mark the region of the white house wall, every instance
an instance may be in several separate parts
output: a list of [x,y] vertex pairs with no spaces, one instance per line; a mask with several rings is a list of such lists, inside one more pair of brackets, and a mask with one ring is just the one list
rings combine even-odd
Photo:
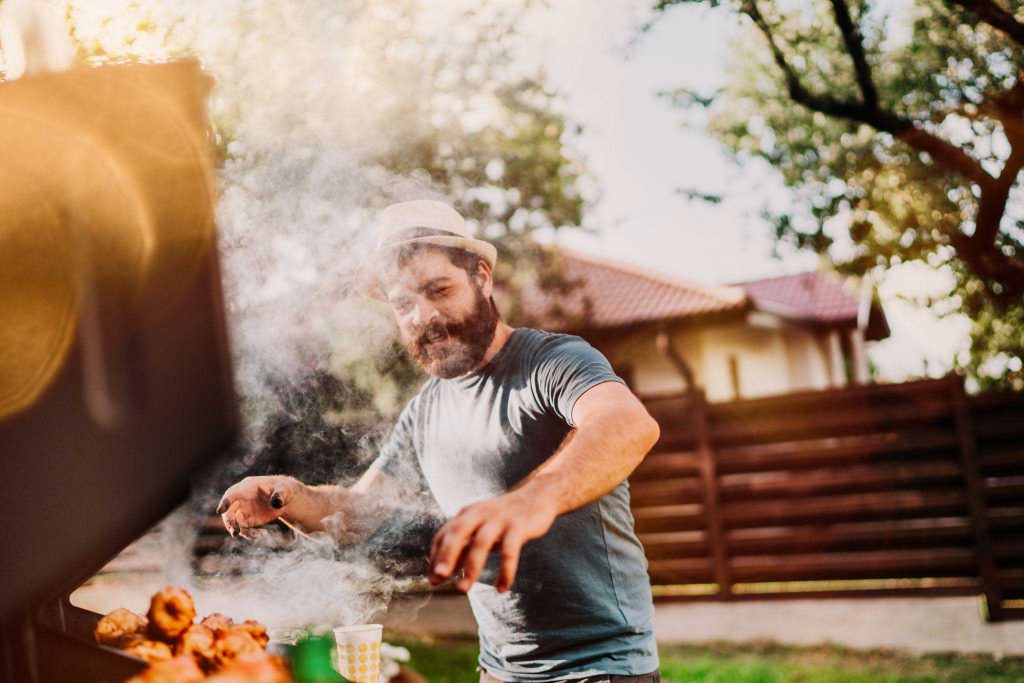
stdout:
[[[730,356],[737,360],[742,398],[750,398],[807,389],[819,389],[828,386],[828,366],[821,345],[810,332],[789,328],[754,327],[743,321],[673,331],[670,335],[673,345],[694,371],[698,384],[704,388],[710,401],[727,401],[735,398],[729,366]],[[681,393],[686,387],[676,367],[657,349],[655,331],[644,331],[598,345],[617,369],[628,368],[634,390],[641,395],[659,395]]]
[[[685,383],[677,369],[656,346],[656,332],[647,331],[634,334],[599,346],[615,368],[629,368],[634,391],[644,395],[673,394],[685,391]],[[673,345],[694,371],[698,384],[703,384],[701,348],[698,341],[692,334],[688,335],[677,331],[669,335]]]
[[821,341],[812,333],[804,330],[789,329],[784,331],[788,366],[793,390],[808,389],[826,389],[829,385],[829,366],[823,353]]
[[748,398],[783,393],[792,390],[784,333],[782,329],[756,328],[741,323],[704,328],[701,334],[705,379],[704,389],[710,401],[724,401],[736,398],[730,374],[730,358],[736,358],[742,398]]

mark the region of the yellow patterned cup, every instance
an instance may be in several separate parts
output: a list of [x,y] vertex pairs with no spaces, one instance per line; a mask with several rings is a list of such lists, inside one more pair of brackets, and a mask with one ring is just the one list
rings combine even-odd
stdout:
[[336,654],[338,670],[341,674],[354,683],[378,683],[380,676],[381,659],[380,650],[382,639],[382,624],[366,624],[353,626],[335,628],[333,631],[336,643]]

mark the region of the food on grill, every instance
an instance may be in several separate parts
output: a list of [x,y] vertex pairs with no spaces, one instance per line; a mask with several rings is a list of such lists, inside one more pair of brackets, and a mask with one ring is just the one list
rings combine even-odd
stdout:
[[174,641],[191,626],[196,615],[194,604],[191,596],[183,589],[169,586],[157,592],[152,597],[148,614],[151,634],[168,642]]
[[174,652],[176,656],[186,655],[191,657],[205,670],[212,668],[214,663],[215,637],[214,632],[209,628],[200,624],[193,624],[182,635],[175,644]]
[[198,664],[191,657],[179,656],[160,663],[151,664],[147,669],[137,676],[130,679],[126,683],[200,683],[206,679]]
[[145,638],[148,620],[142,616],[123,608],[118,608],[101,618],[94,629],[94,636],[97,643],[117,648],[125,648]]
[[247,632],[261,647],[265,649],[269,641],[269,636],[266,627],[257,621],[253,620],[246,620],[246,621],[232,626],[224,631],[225,633],[230,631],[239,630]]
[[124,609],[117,609],[100,619],[94,631],[97,642],[119,648],[150,663],[149,667],[128,683],[189,683],[206,680],[205,673],[212,675],[209,680],[231,683],[235,681],[254,681],[258,683],[289,683],[291,679],[283,660],[266,653],[269,637],[266,627],[254,619],[238,623],[220,612],[208,615],[199,623],[194,623],[195,610],[192,598],[184,589],[168,586],[152,596],[147,618]]
[[140,640],[123,650],[150,663],[156,663],[170,660],[173,656],[171,648],[168,644],[160,641],[148,640]]
[[200,624],[208,628],[213,632],[215,636],[219,636],[225,630],[234,624],[232,619],[220,613],[213,613],[203,618]]
[[239,662],[257,660],[267,656],[263,648],[249,633],[243,630],[234,629],[226,632],[215,641],[214,660],[214,666],[219,669],[224,668]]
[[285,664],[279,657],[267,655],[259,659],[242,661],[228,667],[207,679],[208,683],[291,683],[292,679]]

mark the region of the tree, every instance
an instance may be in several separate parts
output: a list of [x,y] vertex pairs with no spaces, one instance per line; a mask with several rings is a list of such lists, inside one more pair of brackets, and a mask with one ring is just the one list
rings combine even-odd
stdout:
[[[708,106],[710,129],[737,157],[767,161],[794,192],[796,210],[772,213],[778,239],[824,254],[841,271],[859,275],[916,260],[947,269],[956,277],[947,309],[968,314],[974,322],[971,353],[965,364],[982,382],[1005,381],[1021,389],[1022,332],[1018,324],[1024,304],[1024,210],[1020,177],[1024,162],[1024,10],[993,0],[915,0],[903,16],[886,12],[891,6],[869,0],[818,0],[782,5],[770,0],[707,0],[711,6],[736,13],[759,40],[736,43],[739,57],[727,88],[710,99],[681,89],[669,94],[675,106]],[[654,7],[660,11],[702,0],[663,0]]]
[[[520,0],[481,4],[473,2],[432,3],[421,0],[316,0],[299,4],[193,0],[118,0],[100,5],[67,1],[67,15],[81,53],[89,62],[154,61],[183,56],[197,57],[217,81],[209,105],[219,156],[221,189],[218,217],[237,372],[254,425],[280,407],[280,381],[325,368],[372,395],[372,407],[384,414],[393,414],[421,379],[404,358],[391,322],[376,308],[352,295],[350,279],[355,263],[374,245],[374,213],[390,202],[425,196],[451,199],[485,237],[499,244],[498,278],[506,291],[514,291],[524,278],[538,278],[552,286],[565,286],[551,257],[529,238],[536,229],[579,226],[586,205],[581,184],[582,168],[569,150],[574,133],[539,77],[515,67],[516,24],[525,6]],[[523,320],[513,306],[511,318]]]

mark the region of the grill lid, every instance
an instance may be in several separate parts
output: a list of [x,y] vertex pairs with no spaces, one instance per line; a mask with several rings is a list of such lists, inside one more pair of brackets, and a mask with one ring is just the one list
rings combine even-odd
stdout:
[[0,583],[0,622],[42,601],[70,591],[98,570],[105,562],[184,500],[192,474],[229,444],[237,425],[223,315],[213,219],[213,186],[204,102],[210,83],[194,61],[156,65],[111,66],[27,77],[0,85],[0,188],[0,380],[0,480],[4,483],[7,516]]

